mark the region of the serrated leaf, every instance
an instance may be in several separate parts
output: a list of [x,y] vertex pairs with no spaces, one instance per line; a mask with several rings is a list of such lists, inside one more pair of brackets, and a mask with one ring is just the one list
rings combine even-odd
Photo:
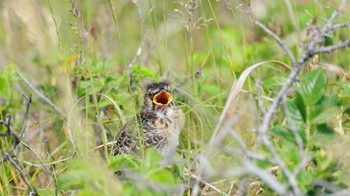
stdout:
[[79,81],[78,86],[78,93],[79,97],[81,97],[87,94],[94,93],[96,93],[100,91],[104,86],[104,80],[102,79],[97,78],[93,78],[90,82],[90,80],[85,80]]
[[304,100],[306,105],[312,105],[318,102],[322,97],[325,91],[326,81],[326,79],[322,70],[320,69],[314,69],[316,70],[311,71],[301,78],[300,87],[300,93]]

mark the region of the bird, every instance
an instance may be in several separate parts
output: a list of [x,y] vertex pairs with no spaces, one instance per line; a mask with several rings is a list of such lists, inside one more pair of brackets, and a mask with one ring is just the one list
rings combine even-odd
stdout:
[[[179,145],[179,138],[181,131],[184,127],[185,123],[185,116],[182,110],[175,105],[170,87],[170,81],[161,81],[157,82],[145,81],[142,86],[144,90],[143,106],[139,114],[141,127],[143,131],[144,148],[155,148],[162,156],[161,166],[166,166],[172,164],[173,158],[175,154],[177,146]],[[113,155],[128,153],[132,153],[135,148],[138,144],[131,135],[127,127],[125,125],[121,130],[119,135],[116,141],[113,154]],[[136,149],[140,149],[140,147],[136,147]]]

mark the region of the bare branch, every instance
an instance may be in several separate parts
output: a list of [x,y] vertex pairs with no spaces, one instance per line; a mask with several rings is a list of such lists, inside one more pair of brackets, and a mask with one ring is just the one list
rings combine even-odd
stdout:
[[350,47],[350,41],[346,41],[344,42],[338,43],[337,45],[327,46],[328,47],[323,47],[316,49],[312,52],[312,56],[313,55],[324,53],[329,53],[333,52],[337,50],[339,50]]
[[44,95],[33,86],[20,72],[16,70],[16,73],[30,89],[39,97],[46,103],[50,106],[51,106],[52,109],[61,116],[64,116],[63,112],[60,111],[58,107],[54,104]]
[[[250,161],[243,161],[244,167],[245,167],[247,172],[251,173],[251,174],[256,176],[263,181],[274,191],[279,195],[288,195],[287,192],[286,187],[277,180],[273,175],[257,166],[253,163]],[[301,195],[300,193],[299,195]]]
[[32,166],[39,167],[43,165],[53,165],[67,161],[73,158],[75,156],[74,154],[69,157],[64,158],[56,161],[48,162],[44,163],[44,161],[42,164],[38,164],[27,161],[20,159],[16,159],[19,161],[25,164]]
[[276,163],[280,168],[288,180],[293,190],[293,193],[296,195],[301,195],[301,192],[298,185],[296,177],[293,174],[287,167],[284,162],[279,155],[271,142],[266,134],[261,134],[261,138],[264,144],[268,149],[271,154],[272,154],[274,161],[276,161]]
[[[192,174],[191,177],[195,179],[201,183],[202,183],[209,187],[220,194],[221,195],[227,195],[223,192],[218,188],[206,181],[199,176],[198,176],[194,174]],[[196,194],[191,194],[194,195],[198,195]]]
[[7,114],[6,117],[6,121],[2,121],[1,119],[0,124],[1,124],[5,125],[7,129],[7,132],[3,133],[0,133],[0,137],[6,137],[10,135],[13,135],[13,147],[14,147],[19,144],[20,139],[18,135],[14,129],[13,128],[11,124],[12,124],[12,116],[9,114]]
[[350,21],[349,21],[347,22],[346,22],[338,24],[333,25],[333,26],[328,30],[333,31],[337,29],[346,27],[350,28]]
[[148,31],[146,31],[146,33],[144,35],[143,39],[141,41],[140,47],[138,49],[135,55],[132,60],[128,65],[128,67],[130,70],[139,58],[142,52],[146,38],[146,36],[148,33]]
[[274,33],[264,25],[258,21],[255,21],[254,24],[258,26],[273,38],[275,39],[275,40],[284,52],[290,59],[293,64],[296,62],[295,58],[292,53],[282,40]]
[[343,189],[345,190],[338,191],[334,193],[330,194],[327,195],[331,196],[346,196],[350,195],[350,189]]
[[8,153],[4,153],[4,160],[8,160],[16,169],[20,174],[25,182],[29,188],[31,190],[29,195],[36,195],[36,193],[33,187],[27,178],[25,173],[23,172],[21,168],[16,162]]
[[32,97],[30,93],[28,97],[27,95],[23,93],[22,95],[26,104],[26,107],[24,116],[24,120],[23,124],[22,129],[19,136],[21,140],[23,136],[26,129],[29,113],[29,111],[30,105],[32,101]]
[[55,188],[55,192],[57,193],[54,195],[57,195],[58,187],[56,180],[56,177],[55,176],[46,165],[45,166],[42,160],[38,154],[27,144],[23,142],[21,142],[21,144],[33,153],[36,158],[37,158],[40,163],[41,167],[50,175],[53,181]]
[[259,79],[255,79],[255,83],[257,91],[257,94],[256,98],[258,103],[258,105],[262,114],[264,115],[266,111],[264,107],[263,101],[262,98],[262,94],[261,90],[262,92],[260,81]]
[[304,167],[305,169],[305,165],[309,162],[310,162],[311,158],[307,156],[303,156],[302,160],[300,162],[293,172],[293,175],[297,176]]

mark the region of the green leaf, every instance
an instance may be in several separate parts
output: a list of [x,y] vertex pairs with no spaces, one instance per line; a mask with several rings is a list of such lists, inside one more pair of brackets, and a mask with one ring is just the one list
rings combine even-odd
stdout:
[[312,174],[308,171],[304,169],[303,170],[302,169],[297,177],[298,181],[299,182],[304,186],[306,186],[312,184],[313,180],[313,178]]
[[263,82],[263,86],[264,88],[269,90],[270,89],[277,87],[283,86],[284,82],[285,84],[286,79],[285,77],[279,76],[273,76],[267,79]]
[[91,82],[89,79],[85,80],[81,80],[78,84],[78,93],[79,97],[81,97],[87,94],[94,93],[96,93],[100,91],[104,86],[104,80],[99,78],[92,78]]
[[311,107],[310,116],[310,121],[315,124],[321,124],[326,123],[335,118],[336,114],[340,112],[340,107],[339,109],[340,101],[337,96],[333,95],[326,95],[328,96],[323,96],[319,102],[315,105]]
[[146,152],[143,163],[143,168],[146,169],[150,169],[159,168],[160,166],[159,164],[162,159],[162,157],[158,151],[152,148],[150,148],[146,150]]
[[46,188],[48,189],[39,189],[35,188],[36,193],[41,196],[50,196],[55,195],[55,190],[50,189]]
[[8,82],[4,77],[0,76],[0,96],[7,100],[9,100],[11,97],[11,88]]
[[305,108],[306,108],[304,103],[303,100],[299,94],[297,94],[296,98],[293,100],[288,100],[287,103],[287,109],[289,117],[288,121],[291,121],[288,123],[291,123],[295,125],[295,127],[299,128],[303,126],[306,121],[306,112]]
[[331,135],[332,135],[336,132],[330,127],[326,125],[328,124],[320,124],[322,125],[318,125],[317,128],[317,132],[322,134]]
[[165,184],[174,184],[176,182],[175,179],[174,175],[171,172],[164,168],[158,168],[156,169],[150,170],[146,175],[148,179],[158,183]]
[[119,171],[126,167],[129,169],[133,170],[137,170],[140,168],[140,164],[137,159],[133,156],[129,154],[120,154],[122,155],[112,156],[111,156],[107,163],[108,167],[109,168],[115,171]]
[[272,134],[277,137],[283,138],[283,139],[293,143],[297,143],[295,142],[294,133],[293,135],[292,131],[285,127],[281,126],[276,126],[271,129]]
[[312,105],[318,102],[322,97],[325,91],[326,81],[325,75],[321,69],[316,69],[312,71],[311,71],[301,78],[300,87],[300,93],[304,100],[306,105]]
[[[121,191],[119,183],[115,180],[110,180],[114,177],[111,171],[107,169],[106,165],[94,159],[85,159],[77,158],[69,161],[68,164],[67,170],[58,177],[58,186],[59,190],[66,190],[79,189],[83,195],[88,192],[93,193],[89,190],[96,192],[95,193],[99,192],[99,195],[105,195],[108,191],[110,195],[114,195]],[[96,195],[94,194],[87,194],[90,195]]]
[[330,107],[332,108],[328,108],[324,110],[320,113],[314,118],[312,119],[312,123],[315,124],[321,124],[326,123],[330,121],[335,118],[336,118],[336,114],[340,112],[340,109],[337,107]]
[[218,86],[218,85],[211,83],[207,82],[209,83],[206,83],[201,86],[201,91],[202,89],[203,93],[207,93],[211,96],[213,97],[216,96],[221,93],[221,91],[219,87]]

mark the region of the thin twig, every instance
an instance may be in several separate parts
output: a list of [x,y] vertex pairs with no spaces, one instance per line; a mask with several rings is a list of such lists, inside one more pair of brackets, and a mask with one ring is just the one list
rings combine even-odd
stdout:
[[[266,171],[262,169],[250,161],[243,161],[244,167],[245,167],[247,172],[251,173],[251,174],[256,176],[263,181],[275,192],[279,195],[288,195],[287,192],[286,187],[277,180],[273,175]],[[300,193],[299,195],[301,195]]]
[[51,106],[52,109],[61,116],[64,116],[63,112],[60,111],[58,107],[54,104],[44,95],[33,86],[20,72],[16,70],[16,73],[30,89],[39,97],[46,103],[50,106]]
[[280,38],[274,33],[264,25],[258,21],[255,21],[254,24],[255,24],[265,31],[268,34],[273,38],[275,39],[275,40],[284,52],[290,59],[293,64],[296,62],[295,58],[292,53]]
[[202,183],[209,187],[220,194],[221,195],[228,195],[222,191],[218,188],[206,181],[201,178],[201,177],[194,174],[193,174],[190,176]]
[[262,134],[261,137],[262,140],[264,144],[268,149],[277,165],[279,166],[284,174],[288,180],[289,183],[293,190],[293,193],[296,195],[301,195],[301,192],[297,182],[297,180],[295,176],[293,174],[287,167],[282,158],[281,158],[271,142],[266,134]]
[[248,192],[248,184],[249,186],[248,182],[249,182],[247,177],[243,177],[243,180],[242,178],[239,184],[239,188],[236,195],[239,196],[246,196]]
[[74,155],[69,156],[71,157],[67,157],[60,160],[49,162],[44,163],[46,162],[41,163],[43,164],[38,164],[27,161],[26,160],[18,159],[17,160],[23,163],[31,166],[40,167],[43,165],[53,165],[67,161],[75,157],[74,156]]
[[13,145],[11,146],[15,147],[17,146],[20,140],[19,136],[18,135],[14,129],[13,128],[11,124],[12,124],[12,116],[9,114],[7,114],[6,117],[6,121],[2,121],[1,119],[0,124],[1,124],[5,125],[7,129],[7,132],[3,133],[0,134],[0,137],[6,137],[10,135],[13,135]]
[[140,47],[138,49],[135,55],[132,60],[128,65],[128,67],[130,70],[139,58],[141,55],[144,45],[146,38],[147,33],[148,35],[148,31],[146,31],[142,40],[141,41]]
[[304,167],[305,169],[305,166],[309,161],[310,163],[311,157],[307,156],[303,156],[302,160],[300,162],[294,170],[293,173],[293,175],[297,176]]
[[24,116],[24,120],[22,128],[19,136],[21,140],[23,137],[24,133],[26,129],[29,113],[29,111],[30,105],[32,101],[32,97],[30,93],[28,97],[27,95],[23,93],[22,95],[26,104],[26,107]]
[[55,195],[57,195],[58,187],[58,186],[55,175],[54,175],[46,165],[44,165],[42,160],[38,154],[27,144],[23,142],[21,142],[21,144],[33,153],[36,158],[37,158],[40,163],[40,164],[45,171],[50,175],[53,181],[55,188]]
[[31,191],[30,191],[29,195],[36,195],[36,193],[33,187],[27,178],[25,173],[23,172],[21,168],[16,162],[8,153],[4,153],[4,159],[9,161],[16,169],[20,174],[27,185]]
[[266,111],[264,107],[263,101],[262,98],[262,94],[261,90],[262,92],[260,81],[259,79],[255,79],[256,90],[257,92],[256,98],[258,103],[259,109],[260,107],[260,112],[264,115]]
[[343,42],[336,44],[338,45],[326,46],[328,47],[323,47],[316,49],[312,52],[312,56],[313,55],[324,53],[330,53],[335,51],[338,50],[350,47],[350,40],[348,41]]
[[333,25],[333,26],[328,30],[333,31],[337,29],[346,27],[350,28],[350,21],[348,22],[346,22],[338,24]]

